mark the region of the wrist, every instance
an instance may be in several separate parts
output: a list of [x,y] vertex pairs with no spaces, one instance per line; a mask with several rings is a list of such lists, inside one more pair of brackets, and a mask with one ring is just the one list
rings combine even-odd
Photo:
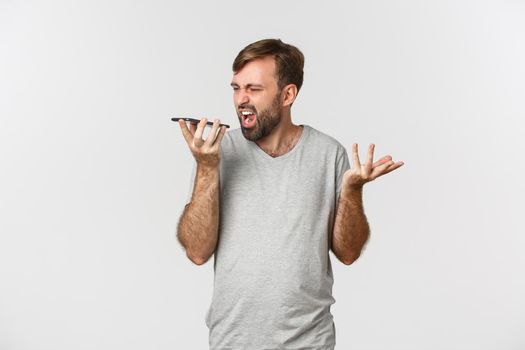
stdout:
[[209,172],[214,171],[218,171],[219,169],[219,163],[217,162],[204,162],[200,161],[202,162],[197,162],[197,169],[203,171]]
[[363,185],[344,185],[342,189],[341,194],[345,196],[359,195],[362,194],[363,190]]

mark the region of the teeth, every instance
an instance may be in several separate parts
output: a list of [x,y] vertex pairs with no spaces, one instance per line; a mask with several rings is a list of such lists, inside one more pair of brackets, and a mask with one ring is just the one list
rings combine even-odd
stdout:
[[242,115],[246,116],[249,115],[254,114],[252,112],[246,111],[242,111]]

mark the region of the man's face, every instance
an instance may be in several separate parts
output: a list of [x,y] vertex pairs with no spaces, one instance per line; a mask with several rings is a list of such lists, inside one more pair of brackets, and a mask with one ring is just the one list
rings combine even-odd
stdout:
[[[282,112],[280,100],[281,91],[278,90],[277,79],[275,72],[275,62],[273,57],[269,56],[264,58],[255,60],[248,63],[239,71],[233,77],[231,85],[233,88],[233,98],[240,124],[242,132],[245,138],[251,141],[255,141],[270,134],[275,127],[279,124],[282,118]],[[246,117],[243,112],[251,112]]]

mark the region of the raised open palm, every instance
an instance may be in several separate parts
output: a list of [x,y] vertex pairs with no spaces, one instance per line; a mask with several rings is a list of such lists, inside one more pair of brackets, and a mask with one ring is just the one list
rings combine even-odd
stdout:
[[373,162],[374,144],[370,144],[368,152],[368,157],[365,163],[361,165],[358,154],[358,146],[355,142],[352,147],[352,157],[354,165],[344,173],[343,180],[343,185],[352,188],[362,188],[364,184],[373,180],[398,168],[404,164],[404,162],[394,162],[391,156],[387,155],[375,162]]

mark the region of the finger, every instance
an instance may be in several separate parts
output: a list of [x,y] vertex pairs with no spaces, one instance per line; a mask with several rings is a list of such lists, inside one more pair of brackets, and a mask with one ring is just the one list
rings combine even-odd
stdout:
[[186,122],[182,119],[181,118],[178,122],[181,129],[183,135],[188,145],[190,145],[193,138],[193,135],[188,128]]
[[374,168],[382,164],[386,161],[391,160],[391,156],[389,155],[383,157],[382,158],[375,162],[374,161],[373,168]]
[[377,175],[375,171],[373,172],[372,179],[374,179],[378,177],[388,173],[404,165],[404,162],[400,161],[400,162],[395,163],[391,160],[379,167],[377,169]]
[[373,169],[371,176],[372,179],[374,179],[387,173],[386,169],[394,164],[395,163],[391,160]]
[[226,126],[222,126],[219,131],[216,139],[213,145],[213,146],[217,145],[221,145],[220,144],[225,134],[227,129]]
[[219,119],[215,119],[212,126],[211,130],[209,131],[208,136],[205,142],[205,144],[211,146],[213,143],[216,137],[218,128],[219,128]]
[[359,159],[358,152],[358,144],[354,142],[352,152],[353,157],[354,167],[358,167],[357,168],[361,166]]
[[373,160],[373,155],[375,146],[374,144],[370,144],[368,152],[368,157],[367,162],[368,164],[372,164]]
[[398,162],[394,164],[393,164],[386,168],[384,172],[385,174],[390,172],[400,167],[405,163],[401,162]]
[[201,146],[204,142],[204,140],[202,138],[203,133],[207,122],[207,118],[203,117],[200,121],[197,127],[197,129],[194,135],[194,145],[199,146]]
[[190,125],[190,130],[192,134],[192,138],[193,137],[196,131],[198,123],[191,122],[189,123]]

